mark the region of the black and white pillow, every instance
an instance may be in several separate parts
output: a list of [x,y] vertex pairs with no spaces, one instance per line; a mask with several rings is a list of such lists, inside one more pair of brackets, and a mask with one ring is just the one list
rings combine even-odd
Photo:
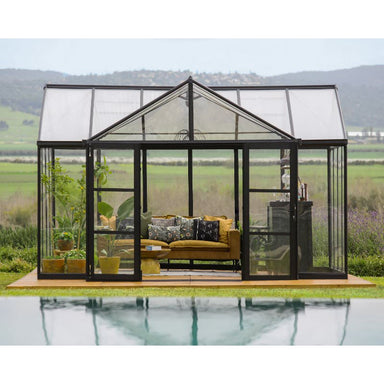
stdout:
[[180,226],[170,226],[166,227],[148,224],[148,231],[149,239],[152,240],[156,240],[165,242],[169,243],[180,240]]
[[197,221],[196,230],[196,240],[211,241],[218,242],[219,238],[219,221],[205,221],[200,219]]
[[179,226],[180,224],[180,240],[191,240],[196,239],[196,224],[195,224],[199,218],[187,218],[180,216],[176,216],[176,225]]

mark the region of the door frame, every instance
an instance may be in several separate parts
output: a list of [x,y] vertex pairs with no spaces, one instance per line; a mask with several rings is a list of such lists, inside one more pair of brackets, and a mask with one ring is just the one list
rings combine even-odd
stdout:
[[[242,257],[242,280],[270,280],[293,279],[298,279],[298,257],[297,234],[297,210],[298,188],[297,180],[298,180],[298,141],[289,141],[280,143],[266,147],[257,143],[250,143],[244,144],[242,149],[243,153],[243,165],[242,169],[243,175],[243,224],[242,249],[241,253]],[[250,188],[249,173],[250,168],[249,163],[249,150],[264,150],[267,149],[274,149],[278,150],[285,149],[290,149],[290,177],[291,181],[289,190],[290,196],[289,212],[290,218],[290,271],[288,275],[250,275],[250,255],[249,242],[250,238],[249,229],[249,216],[250,193],[277,192],[282,192],[282,189],[267,189],[253,190]]]
[[[103,145],[95,145],[89,142],[87,146],[86,161],[86,229],[87,253],[87,281],[142,281],[140,250],[141,206],[141,188],[140,145],[136,144],[125,144],[123,147],[120,143],[113,147],[104,148]],[[95,274],[94,255],[94,235],[100,231],[94,231],[94,194],[97,190],[94,186],[94,149],[100,149],[133,150],[134,164],[134,172],[133,176],[134,188],[121,188],[121,192],[133,192],[134,196],[134,270],[132,274]],[[111,231],[115,234],[125,234],[125,231]],[[119,188],[112,188],[115,191]]]

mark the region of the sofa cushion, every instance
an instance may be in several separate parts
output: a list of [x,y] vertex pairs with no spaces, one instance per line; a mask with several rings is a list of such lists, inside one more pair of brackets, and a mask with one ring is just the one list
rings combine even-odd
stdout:
[[165,227],[161,226],[153,225],[150,224],[148,227],[148,232],[150,241],[151,240],[156,240],[163,241],[169,243],[175,241],[180,240],[180,226],[169,226]]
[[207,221],[199,219],[197,222],[196,235],[196,240],[211,241],[216,241],[216,243],[219,239],[219,221]]
[[166,227],[175,226],[175,218],[166,219],[162,218],[158,218],[152,217],[151,221],[152,225]]
[[196,238],[196,226],[195,222],[200,218],[188,218],[180,216],[176,216],[176,226],[180,225],[180,240],[192,240]]
[[233,219],[224,219],[222,218],[226,216],[212,216],[204,215],[204,220],[212,221],[213,220],[218,220],[219,222],[219,241],[225,243],[229,244],[228,232],[231,228],[232,227]]
[[202,248],[207,249],[211,248],[216,249],[224,249],[228,250],[230,248],[227,244],[219,242],[208,241],[196,240],[178,240],[180,241],[175,241],[169,244],[170,248]]

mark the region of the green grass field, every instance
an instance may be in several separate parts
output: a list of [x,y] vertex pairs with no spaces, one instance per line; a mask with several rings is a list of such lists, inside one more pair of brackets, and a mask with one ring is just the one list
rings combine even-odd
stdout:
[[[16,193],[21,193],[27,196],[35,196],[37,189],[37,164],[9,163],[0,163],[1,182],[0,187],[0,199],[8,198]],[[161,189],[168,188],[171,184],[182,185],[187,182],[187,166],[148,165],[148,177],[150,185]],[[195,166],[194,172],[195,187],[208,190],[216,183],[223,185],[231,185],[233,181],[233,169],[229,166]],[[384,165],[379,164],[371,165],[349,165],[348,170],[348,183],[351,190],[362,183],[379,186],[384,185]],[[262,166],[253,166],[251,172],[251,187],[258,188],[263,188],[279,187],[279,167],[275,165],[264,165]],[[311,188],[325,182],[326,164],[313,164],[309,165],[300,165],[299,174],[304,181],[308,183]],[[112,164],[111,169],[113,173],[110,178],[109,186],[131,187],[133,183],[132,164]],[[73,177],[80,177],[81,166],[74,164],[65,164],[64,166]]]

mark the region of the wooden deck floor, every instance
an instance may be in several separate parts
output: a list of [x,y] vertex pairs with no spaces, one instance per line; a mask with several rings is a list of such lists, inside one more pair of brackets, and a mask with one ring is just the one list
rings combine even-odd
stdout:
[[69,288],[73,289],[80,288],[137,288],[150,287],[169,288],[173,287],[194,288],[352,288],[375,287],[375,284],[355,276],[349,275],[348,279],[327,279],[321,280],[317,279],[305,280],[286,280],[264,281],[241,281],[239,273],[231,277],[227,276],[223,277],[201,276],[197,275],[189,276],[153,276],[143,277],[143,281],[139,282],[88,282],[84,280],[38,280],[36,269],[30,273],[13,283],[7,286],[7,289],[62,289]]

